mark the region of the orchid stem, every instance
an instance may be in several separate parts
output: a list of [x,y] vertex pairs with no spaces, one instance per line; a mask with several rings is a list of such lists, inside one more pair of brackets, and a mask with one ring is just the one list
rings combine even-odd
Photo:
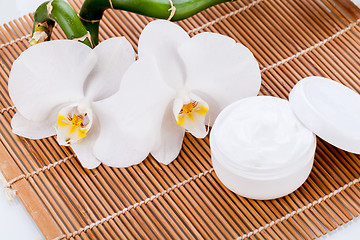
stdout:
[[[89,46],[89,47],[93,47],[91,39],[90,34],[87,30],[83,25],[80,19],[75,11],[66,1],[62,0],[53,0],[45,2],[39,6],[35,12],[34,17],[35,18],[32,36],[30,43],[32,45],[36,44],[42,41],[46,41],[50,39],[52,33],[52,29],[56,22],[61,28],[64,32],[67,38],[73,40],[77,40]],[[40,34],[44,38],[40,39]]]
[[[44,3],[38,7],[34,16],[35,20],[33,32],[33,37],[29,43],[35,44],[41,41],[45,41],[50,39],[51,33],[55,22],[59,24],[68,39],[76,40],[80,41],[93,48],[98,44],[99,26],[102,17],[105,10],[112,8],[137,13],[145,16],[163,19],[167,19],[171,16],[171,21],[176,21],[188,18],[201,11],[214,5],[232,0],[142,0],[85,0],[78,16],[75,11],[68,3],[63,0],[53,0]],[[171,15],[171,3],[175,6],[174,15]]]
[[[98,45],[98,40],[99,22],[103,15],[104,11],[111,8],[118,9],[140,14],[145,16],[163,19],[168,19],[171,13],[170,9],[171,5],[169,0],[85,0],[81,8],[79,15],[82,20],[85,27],[91,34],[94,44]],[[229,0],[172,0],[173,3],[176,9],[174,16],[169,20],[176,21],[188,18],[201,11],[214,5],[224,2],[231,1]]]

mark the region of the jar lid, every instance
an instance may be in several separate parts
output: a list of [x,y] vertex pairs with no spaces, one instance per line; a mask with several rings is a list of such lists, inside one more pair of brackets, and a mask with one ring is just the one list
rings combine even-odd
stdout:
[[355,153],[360,154],[360,95],[352,90],[341,84],[326,78],[320,77],[307,77],[297,83],[290,93],[289,98],[290,105],[297,118],[310,130],[318,136],[333,145],[344,150]]

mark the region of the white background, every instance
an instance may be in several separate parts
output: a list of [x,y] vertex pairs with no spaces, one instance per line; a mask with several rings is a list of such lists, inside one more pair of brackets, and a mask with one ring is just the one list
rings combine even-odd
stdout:
[[[43,239],[42,235],[18,199],[10,203],[6,198],[3,190],[0,188],[0,240],[34,240]],[[37,7],[44,1],[42,0],[0,0],[0,24],[2,24],[31,12],[34,12]],[[356,240],[360,239],[360,220],[357,218],[351,222],[340,227],[336,230],[319,239],[321,240]]]
[[[6,197],[2,187],[2,183],[0,183],[0,240],[41,240],[45,238],[43,236],[17,197],[14,202],[9,202]],[[0,23],[1,25],[11,20],[35,11],[36,9],[44,0],[0,0]]]

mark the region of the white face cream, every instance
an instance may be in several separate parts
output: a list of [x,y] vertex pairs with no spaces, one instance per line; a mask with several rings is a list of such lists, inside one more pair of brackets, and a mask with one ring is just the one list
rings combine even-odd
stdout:
[[288,194],[298,188],[306,179],[311,171],[316,145],[316,136],[298,121],[291,109],[288,101],[273,97],[263,96],[243,99],[228,106],[218,117],[211,132],[210,141],[214,168],[219,178],[229,189],[243,196],[256,199],[268,199],[277,198]]

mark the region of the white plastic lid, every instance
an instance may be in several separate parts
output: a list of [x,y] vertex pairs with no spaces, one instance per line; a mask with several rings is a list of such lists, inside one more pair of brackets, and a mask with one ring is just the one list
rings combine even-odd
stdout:
[[321,77],[307,77],[296,84],[290,93],[289,100],[291,108],[297,117],[307,128],[326,141],[335,146],[344,150],[355,153],[360,154],[360,95],[343,85],[332,80]]

